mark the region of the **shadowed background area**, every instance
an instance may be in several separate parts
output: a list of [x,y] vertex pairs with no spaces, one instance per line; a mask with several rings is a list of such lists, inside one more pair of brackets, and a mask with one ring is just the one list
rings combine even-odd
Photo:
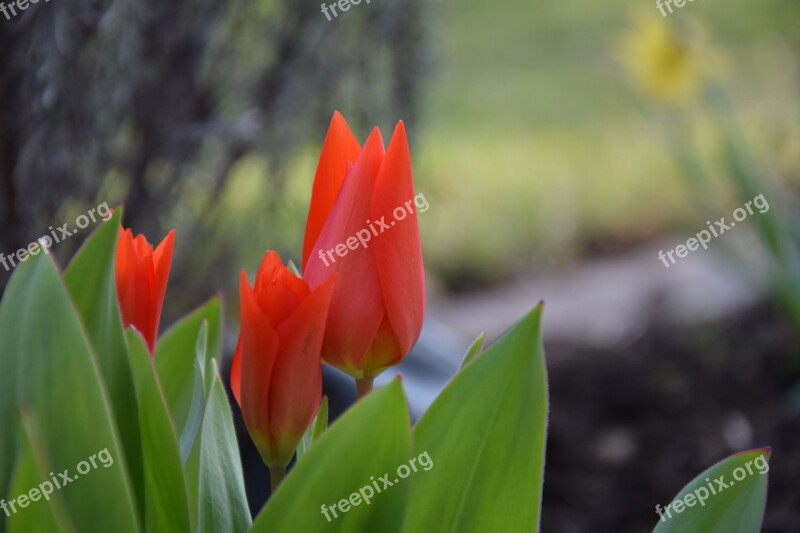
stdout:
[[[267,248],[299,263],[305,220],[319,147],[334,108],[343,112],[361,141],[376,124],[387,138],[398,118],[409,128],[417,192],[423,192],[431,207],[419,216],[428,278],[429,312],[420,345],[400,367],[417,417],[457,368],[465,348],[483,330],[492,340],[539,301],[546,299],[544,333],[550,373],[551,416],[542,526],[544,531],[644,531],[656,524],[655,504],[664,505],[693,476],[731,452],[758,446],[773,445],[766,533],[800,530],[800,496],[794,487],[800,470],[800,238],[797,197],[800,172],[800,7],[795,0],[692,2],[663,18],[653,2],[590,2],[407,0],[362,2],[328,22],[317,1],[53,0],[40,2],[8,21],[0,14],[0,248],[6,256],[101,203],[125,205],[125,225],[157,242],[173,227],[177,230],[175,257],[165,304],[164,325],[220,291],[225,295],[228,357],[238,337],[238,271],[253,272]],[[668,268],[657,258],[761,192],[771,206]],[[240,434],[253,511],[267,498],[266,475],[245,433]],[[347,380],[326,368],[326,391],[337,415],[356,397]],[[89,229],[56,245],[51,252],[64,264],[88,234]],[[0,288],[11,274],[0,267]]]

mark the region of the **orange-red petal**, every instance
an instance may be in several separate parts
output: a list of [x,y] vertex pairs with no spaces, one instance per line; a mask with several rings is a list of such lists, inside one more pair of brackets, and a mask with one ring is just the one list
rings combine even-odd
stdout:
[[288,268],[284,267],[279,255],[273,251],[269,251],[263,259],[257,275],[254,292],[258,303],[262,311],[269,319],[274,328],[289,317],[301,302],[309,293],[308,284],[293,274]]
[[337,110],[333,116],[323,145],[314,181],[303,247],[302,266],[303,271],[328,217],[333,207],[348,170],[347,164],[357,160],[361,152],[361,148],[342,115]]
[[154,314],[152,327],[153,341],[151,352],[154,350],[155,343],[157,336],[170,272],[174,248],[175,230],[171,230],[168,234],[162,241],[153,253],[152,258],[154,274],[153,293]]
[[278,441],[278,460],[285,465],[291,458],[298,442],[314,419],[321,401],[322,381],[320,353],[334,280],[332,279],[308,295],[289,319],[278,327],[278,336],[280,340],[280,357],[275,361],[270,388],[270,432]]
[[[358,368],[376,333],[383,317],[384,310],[376,264],[371,241],[367,246],[351,249],[342,257],[335,253],[337,246],[341,249],[349,237],[368,227],[371,208],[372,191],[384,153],[383,144],[380,134],[376,128],[367,140],[360,156],[343,183],[342,188],[304,271],[304,277],[312,289],[321,286],[335,272],[337,279],[333,294],[322,354],[325,361],[359,378]],[[326,265],[318,255],[318,248],[324,253],[332,249],[334,260]]]
[[[386,222],[392,220],[392,227],[376,239],[374,245],[377,271],[380,279],[382,296],[388,319],[403,357],[409,352],[419,338],[425,313],[425,282],[418,219],[417,207],[414,202],[414,190],[410,155],[404,126],[401,121],[396,128],[378,174],[373,195],[371,216],[375,220],[385,217]],[[402,210],[406,216],[401,221],[395,214],[399,215]]]
[[273,329],[268,318],[262,313],[249,286],[245,273],[241,272],[240,279],[241,337],[241,347],[239,379],[240,383],[240,404],[244,420],[250,434],[265,461],[273,460],[277,452],[274,447],[275,440],[269,429],[269,390],[279,344],[278,335]]

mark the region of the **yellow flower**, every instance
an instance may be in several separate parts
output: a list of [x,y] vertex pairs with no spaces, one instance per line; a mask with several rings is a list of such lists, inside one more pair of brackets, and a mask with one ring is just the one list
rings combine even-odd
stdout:
[[694,97],[704,82],[702,74],[701,45],[687,35],[679,34],[662,16],[636,16],[634,28],[625,35],[622,44],[622,54],[623,60],[632,78],[646,96],[661,103],[677,104],[687,102]]

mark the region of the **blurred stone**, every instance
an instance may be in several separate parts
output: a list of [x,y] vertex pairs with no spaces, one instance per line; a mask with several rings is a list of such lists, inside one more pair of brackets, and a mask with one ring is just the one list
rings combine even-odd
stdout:
[[469,339],[475,338],[481,331],[486,331],[488,340],[495,339],[541,300],[545,301],[543,332],[546,341],[576,346],[609,347],[630,342],[638,338],[653,321],[682,326],[725,319],[753,306],[763,298],[763,265],[748,264],[755,275],[745,275],[740,267],[718,251],[719,247],[695,251],[668,268],[657,258],[659,250],[670,250],[681,242],[663,242],[619,257],[593,259],[551,276],[525,279],[489,291],[457,296],[432,303],[430,316]]
[[635,438],[631,431],[623,428],[617,428],[606,431],[598,437],[595,447],[595,454],[598,461],[614,465],[621,465],[630,460],[635,453],[638,447]]
[[747,418],[740,412],[734,412],[724,418],[722,425],[722,432],[723,438],[726,444],[731,451],[740,451],[751,447],[753,442],[753,431],[752,426]]

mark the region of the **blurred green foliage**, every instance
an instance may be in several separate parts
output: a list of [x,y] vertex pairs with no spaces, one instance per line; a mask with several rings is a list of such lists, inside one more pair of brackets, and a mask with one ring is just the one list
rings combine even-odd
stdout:
[[[633,8],[660,18],[654,2],[555,2],[511,0],[500,5],[478,0],[440,3],[437,14],[436,74],[423,105],[425,124],[415,152],[417,184],[430,200],[431,210],[420,217],[427,263],[455,289],[490,282],[517,272],[544,268],[553,269],[590,251],[625,248],[666,230],[692,228],[708,213],[696,213],[670,149],[660,108],[638,95],[626,75],[617,49],[620,36],[632,25]],[[795,182],[800,174],[800,141],[798,61],[800,54],[800,5],[791,0],[769,0],[757,3],[737,0],[726,2],[694,2],[670,17],[668,23],[677,24],[692,19],[703,28],[728,60],[728,85],[749,140],[783,179]],[[695,108],[698,141],[707,154],[717,149],[702,108]],[[719,158],[710,174],[723,172]]]

